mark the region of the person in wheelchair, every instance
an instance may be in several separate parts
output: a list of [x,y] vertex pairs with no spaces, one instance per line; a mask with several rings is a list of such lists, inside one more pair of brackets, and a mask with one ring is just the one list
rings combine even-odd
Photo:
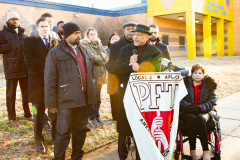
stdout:
[[205,74],[205,70],[203,66],[199,64],[194,64],[191,69],[191,76],[184,77],[184,82],[188,91],[188,95],[183,98],[180,103],[180,114],[179,112],[180,120],[184,121],[185,126],[187,130],[186,133],[189,139],[190,149],[190,153],[193,160],[197,160],[201,157],[197,155],[196,148],[196,139],[198,133],[202,147],[203,151],[203,155],[202,160],[210,160],[210,154],[208,146],[207,127],[207,123],[210,119],[210,113],[214,108],[216,104],[217,98],[215,91],[217,87],[217,84],[214,79],[206,75]]

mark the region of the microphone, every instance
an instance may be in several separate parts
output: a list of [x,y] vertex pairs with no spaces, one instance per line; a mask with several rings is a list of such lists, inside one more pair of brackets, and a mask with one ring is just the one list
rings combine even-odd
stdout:
[[137,49],[133,49],[132,51],[133,55],[137,55],[137,51],[138,53]]

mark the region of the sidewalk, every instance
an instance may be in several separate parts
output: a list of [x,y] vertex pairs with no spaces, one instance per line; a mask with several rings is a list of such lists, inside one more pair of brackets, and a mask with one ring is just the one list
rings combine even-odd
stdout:
[[[222,137],[221,148],[221,159],[224,160],[240,160],[240,92],[236,93],[222,99],[218,100],[217,104],[218,104],[216,108],[221,118],[220,120],[221,126]],[[117,146],[116,142],[112,144],[93,153],[90,153],[84,156],[83,160],[98,160],[102,159],[107,160],[118,160]],[[187,142],[184,146],[184,153],[189,153],[189,145]],[[197,144],[198,152],[201,156],[202,153],[201,148],[201,146],[198,140]],[[130,152],[128,159],[129,160],[133,158],[129,157],[132,155],[131,154]],[[135,155],[135,153],[132,154]]]

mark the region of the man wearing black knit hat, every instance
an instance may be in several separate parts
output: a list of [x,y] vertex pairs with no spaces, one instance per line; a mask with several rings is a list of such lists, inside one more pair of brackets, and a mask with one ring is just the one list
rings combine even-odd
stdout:
[[89,52],[78,44],[81,38],[81,29],[76,23],[70,22],[63,25],[64,37],[58,46],[53,49],[48,55],[46,59],[44,83],[45,87],[45,105],[50,111],[52,113],[58,112],[57,125],[57,131],[54,143],[54,152],[55,160],[65,159],[65,153],[70,141],[70,136],[72,133],[72,160],[81,160],[83,156],[84,152],[82,148],[84,144],[86,136],[86,132],[89,130],[87,126],[89,114],[89,105],[96,105],[97,94],[96,81],[94,71],[94,61]]

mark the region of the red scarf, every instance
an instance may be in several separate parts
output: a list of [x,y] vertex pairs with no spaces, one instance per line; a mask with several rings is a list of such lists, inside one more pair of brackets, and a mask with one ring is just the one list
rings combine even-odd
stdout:
[[201,89],[203,85],[202,83],[198,85],[194,86],[194,84],[192,83],[194,91],[194,103],[195,107],[199,105],[200,103],[200,97]]
[[138,55],[139,57],[145,45],[141,46],[139,46],[137,47],[138,53]]
[[76,54],[72,47],[67,43],[66,43],[68,47],[72,53],[73,57],[74,56],[78,63],[78,65],[80,69],[83,86],[84,91],[86,92],[87,88],[87,77],[85,63],[84,59],[81,52],[79,48],[79,46],[77,46],[77,56]]

